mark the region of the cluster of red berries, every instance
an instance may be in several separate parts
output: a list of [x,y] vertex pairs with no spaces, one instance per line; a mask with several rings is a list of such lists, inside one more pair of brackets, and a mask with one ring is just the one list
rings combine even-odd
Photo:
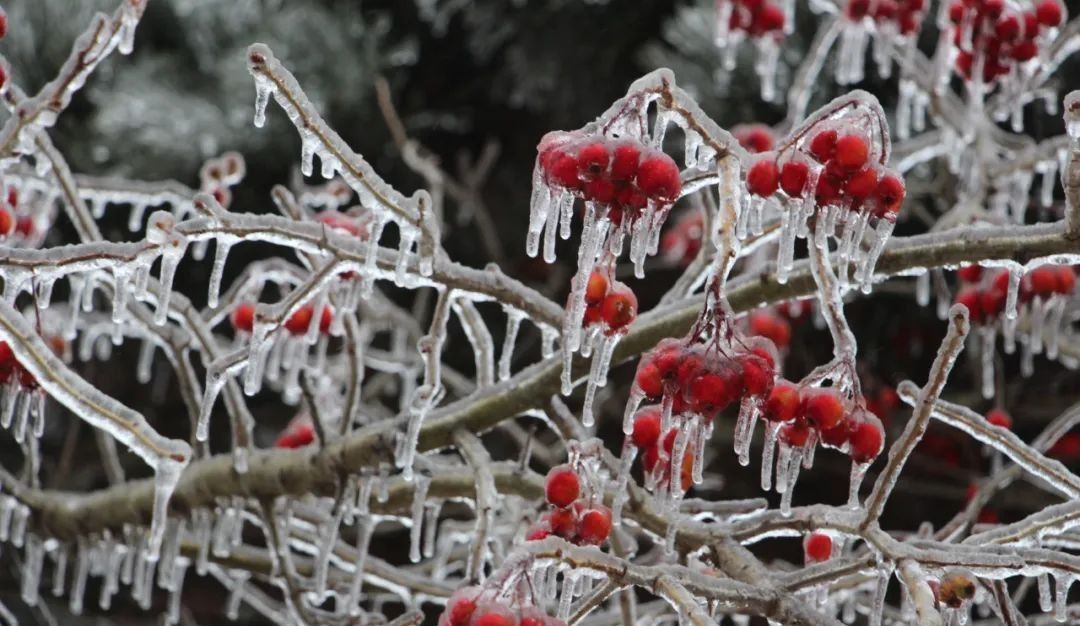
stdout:
[[[653,477],[654,484],[661,486],[669,483],[673,475],[674,467],[674,444],[679,428],[673,427],[661,436],[661,407],[654,405],[641,408],[635,415],[629,441],[641,451],[640,461],[644,472]],[[690,488],[695,454],[694,443],[690,441],[685,451],[679,468],[680,474],[680,485],[683,493]]]
[[23,389],[32,390],[37,388],[38,384],[36,380],[30,372],[24,368],[16,358],[10,346],[7,342],[0,341],[0,383],[9,383],[14,377]]
[[730,355],[716,347],[698,343],[687,345],[676,339],[665,339],[640,360],[635,377],[636,386],[645,397],[654,402],[666,397],[671,398],[673,414],[697,414],[710,421],[731,404],[745,398],[764,399],[770,393],[776,376],[777,350],[770,340],[762,337],[751,337],[743,345],[733,344]]
[[[988,275],[978,265],[961,268],[957,274],[965,284],[955,296],[955,302],[968,307],[970,319],[975,323],[992,323],[1004,312],[1008,296],[1009,270],[1000,270]],[[1028,272],[1021,278],[1017,295],[1018,304],[1027,304],[1037,297],[1045,300],[1057,295],[1069,297],[1074,291],[1076,286],[1076,276],[1072,267],[1059,265],[1042,265]]]
[[5,199],[0,204],[0,237],[6,237],[16,233],[26,239],[34,233],[34,222],[31,215],[20,215],[18,210],[20,197],[18,189],[9,185]]
[[516,608],[498,597],[497,593],[473,586],[457,590],[450,596],[446,608],[438,620],[438,626],[566,626],[564,621],[548,615],[535,606],[520,606]]
[[660,243],[660,250],[663,257],[669,261],[683,267],[688,266],[698,254],[701,248],[704,232],[704,221],[702,211],[694,209],[683,213],[675,223],[662,237]]
[[926,0],[861,0],[848,0],[844,12],[847,17],[856,21],[869,17],[879,24],[894,22],[898,32],[903,35],[912,35],[920,29],[926,6]]
[[763,417],[770,422],[784,424],[780,429],[778,435],[781,442],[792,447],[803,447],[816,432],[820,442],[827,447],[837,449],[851,457],[854,462],[862,464],[872,462],[882,451],[884,444],[884,430],[878,418],[855,402],[848,401],[834,388],[803,388],[792,382],[782,379],[776,382],[763,407]]
[[[251,333],[254,325],[255,304],[246,302],[236,306],[231,315],[230,319],[233,329],[240,332]],[[303,335],[307,332],[314,314],[314,307],[309,304],[303,306],[287,319],[283,325],[294,336]],[[333,319],[333,311],[327,306],[322,309],[319,324],[319,331],[325,335],[329,335]]]
[[548,473],[545,484],[545,498],[551,509],[542,516],[539,522],[529,529],[526,536],[527,541],[542,540],[554,534],[578,545],[601,545],[610,535],[612,528],[612,513],[608,507],[583,497],[579,475],[568,465],[561,465],[553,468]]
[[752,37],[779,36],[785,24],[786,17],[780,5],[770,0],[732,0],[732,10],[728,22],[728,27],[731,32],[741,31]]
[[286,448],[293,449],[305,447],[315,441],[316,435],[313,423],[311,417],[306,414],[300,414],[291,419],[287,426],[279,435],[274,444],[275,448]]
[[[816,132],[806,146],[810,156],[821,165],[814,191],[817,206],[845,206],[853,211],[867,209],[876,217],[895,221],[905,195],[904,182],[898,174],[878,167],[871,160],[870,144],[864,134],[854,131],[840,135],[836,129],[826,129]],[[790,198],[801,198],[808,192],[811,181],[811,164],[795,155],[780,164],[772,153],[761,156],[747,171],[746,182],[748,191],[754,196],[769,197],[781,190]]]
[[616,140],[600,136],[584,136],[575,133],[554,132],[546,134],[538,146],[538,164],[548,186],[569,190],[577,196],[606,208],[608,218],[618,226],[624,218],[632,222],[638,218],[651,201],[655,206],[669,206],[677,200],[682,188],[679,169],[673,159],[662,152],[648,148],[639,142],[627,139]]
[[240,182],[245,174],[246,168],[245,163],[241,155],[236,152],[228,152],[219,157],[212,158],[205,162],[200,171],[200,187],[203,192],[210,193],[221,206],[226,208],[231,204],[232,196],[230,188]]
[[585,310],[583,325],[587,327],[596,324],[603,324],[608,334],[619,332],[628,327],[636,317],[638,305],[634,292],[625,284],[619,281],[609,281],[607,273],[601,271],[592,271],[585,290]]
[[829,535],[821,532],[814,532],[805,536],[803,542],[805,563],[809,564],[823,562],[832,558],[833,552],[833,540]]
[[1015,64],[1029,61],[1038,55],[1039,45],[1036,40],[1041,28],[1051,28],[1059,26],[1065,19],[1065,9],[1058,0],[1039,0],[1032,11],[1025,12],[1009,9],[1003,0],[956,0],[949,6],[948,15],[953,25],[953,43],[959,50],[955,62],[956,71],[966,79],[970,79],[976,57],[981,55],[983,66],[983,80],[988,83],[1010,72]]
[[772,150],[775,144],[775,136],[770,126],[762,124],[746,124],[733,127],[732,134],[742,147],[751,153],[762,153]]
[[789,321],[771,309],[760,309],[751,313],[748,317],[748,326],[749,334],[767,338],[780,350],[786,349],[790,345],[792,329]]

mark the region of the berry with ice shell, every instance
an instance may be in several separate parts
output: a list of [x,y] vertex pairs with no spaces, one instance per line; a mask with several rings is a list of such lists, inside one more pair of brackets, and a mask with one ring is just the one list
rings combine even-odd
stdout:
[[244,302],[237,305],[232,312],[230,316],[231,324],[234,330],[248,333],[252,332],[254,322],[255,308],[253,303]]
[[648,448],[656,445],[659,439],[661,427],[660,415],[661,411],[659,407],[653,406],[640,408],[635,415],[631,436],[631,440],[634,445],[640,448]]
[[676,221],[673,226],[664,233],[660,242],[660,251],[664,258],[683,267],[688,266],[698,254],[701,248],[704,231],[704,220],[701,210],[692,210],[683,213]]
[[833,547],[833,542],[830,536],[824,533],[818,532],[808,534],[804,539],[804,553],[806,564],[822,562],[831,559]]
[[1013,421],[1009,413],[1000,408],[996,408],[989,411],[985,416],[988,423],[994,426],[1008,430],[1011,430],[1013,425]]
[[755,311],[749,315],[749,331],[751,335],[766,337],[777,347],[783,349],[789,347],[791,336],[791,327],[789,322],[770,310],[766,309]]
[[775,143],[775,136],[771,128],[763,124],[751,124],[747,125],[738,125],[732,128],[732,134],[742,147],[751,153],[760,153],[772,150]]
[[548,503],[562,508],[570,506],[580,495],[580,481],[576,472],[568,465],[561,465],[552,468],[548,473],[545,484],[545,496]]
[[294,449],[307,446],[315,441],[316,435],[312,419],[307,414],[300,414],[293,418],[275,441],[274,448],[281,448]]

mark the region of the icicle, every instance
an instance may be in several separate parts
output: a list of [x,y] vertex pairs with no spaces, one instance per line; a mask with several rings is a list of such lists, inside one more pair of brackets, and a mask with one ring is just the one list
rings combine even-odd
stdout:
[[225,615],[228,620],[235,621],[239,618],[239,610],[244,594],[244,587],[251,574],[243,570],[233,570],[230,572],[233,579],[233,584],[226,605]]
[[360,614],[359,604],[361,597],[363,578],[364,566],[375,524],[374,518],[366,517],[358,519],[358,526],[356,532],[356,549],[357,557],[353,569],[353,575],[345,604],[350,615],[356,616]]
[[1067,600],[1069,589],[1073,581],[1073,576],[1066,574],[1056,576],[1055,580],[1056,584],[1055,588],[1054,607],[1054,619],[1059,622],[1065,622],[1067,615]]
[[415,476],[414,487],[414,495],[411,510],[410,544],[409,557],[411,562],[418,563],[421,558],[421,535],[424,507],[431,478],[423,474]]
[[993,399],[995,392],[994,358],[995,354],[996,333],[993,327],[985,326],[979,329],[979,335],[982,341],[980,351],[982,382],[981,388],[982,394],[985,399]]
[[929,270],[920,274],[916,278],[916,288],[915,292],[916,302],[920,307],[924,307],[928,305],[930,300],[930,275]]
[[[784,482],[785,488],[781,496],[781,502],[780,509],[782,515],[787,516],[791,515],[791,505],[795,486],[801,467],[801,460],[803,453],[803,448],[794,448],[790,456],[785,471]],[[777,481],[779,490],[780,479],[778,475]]]
[[507,326],[502,349],[500,355],[498,366],[498,375],[500,381],[510,379],[513,351],[522,320],[526,315],[521,311],[516,309],[506,308],[507,320]]
[[215,253],[209,281],[207,306],[212,309],[216,309],[218,306],[221,283],[224,269],[231,244],[218,239],[215,245]]
[[1009,272],[1008,279],[1007,295],[1005,309],[1005,317],[1010,320],[1016,319],[1017,315],[1017,306],[1018,296],[1021,279],[1021,272],[1019,268],[1010,265],[1007,271]]
[[600,336],[597,353],[592,358],[590,373],[587,381],[586,392],[582,410],[582,425],[588,428],[594,425],[594,419],[593,406],[597,389],[606,386],[608,368],[620,335],[614,334],[609,336]]
[[734,450],[738,456],[739,464],[746,467],[749,463],[749,448],[753,434],[753,430],[758,416],[756,405],[753,399],[748,396],[743,398],[734,431]]
[[893,571],[894,565],[890,563],[886,563],[879,566],[878,580],[876,585],[872,602],[869,612],[869,626],[881,626],[885,599],[888,586]]
[[44,549],[41,541],[36,535],[31,534],[26,541],[21,575],[22,579],[21,594],[22,599],[28,606],[36,606],[38,599],[38,592],[44,556]]
[[856,509],[860,508],[859,495],[859,490],[870,465],[869,463],[860,463],[852,462],[849,483],[849,491],[848,504],[849,508]]
[[54,557],[55,559],[55,565],[53,573],[52,592],[53,596],[58,597],[63,595],[65,584],[66,571],[67,567],[68,550],[67,546],[59,546],[55,551]]
[[526,252],[529,257],[536,257],[539,251],[540,237],[548,220],[552,219],[553,190],[544,182],[542,173],[538,164],[534,168],[532,180],[532,191],[530,201],[530,218],[526,241]]
[[254,74],[254,82],[256,93],[253,123],[255,127],[262,128],[265,123],[265,114],[270,94],[271,86],[270,80],[260,74]]
[[1051,591],[1049,577],[1048,573],[1043,573],[1037,576],[1037,583],[1039,603],[1040,608],[1043,612],[1048,613],[1053,609],[1053,600],[1051,595]]
[[435,555],[436,539],[436,534],[441,507],[441,503],[437,501],[425,503],[423,543],[422,553],[424,558],[430,559]]
[[69,599],[69,609],[73,615],[82,615],[83,599],[90,563],[90,557],[85,538],[80,537],[77,544],[77,548],[75,572],[72,584],[72,589]]
[[779,429],[782,427],[782,423],[770,421],[766,424],[764,441],[762,450],[761,471],[761,488],[765,491],[769,491],[772,486],[772,476],[775,451]]

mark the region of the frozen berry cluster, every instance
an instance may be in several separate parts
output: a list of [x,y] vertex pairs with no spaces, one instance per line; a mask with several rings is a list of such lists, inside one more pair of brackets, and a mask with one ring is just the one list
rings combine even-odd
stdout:
[[28,204],[21,195],[19,189],[14,186],[9,185],[5,194],[0,202],[0,238],[6,238],[15,235],[24,243],[34,238],[37,231],[32,213],[36,209]]
[[917,33],[920,29],[927,4],[926,0],[848,0],[843,13],[851,20],[858,21],[869,18],[879,25],[894,24],[897,31],[902,35],[909,36]]
[[662,411],[661,406],[653,405],[640,408],[634,417],[633,429],[630,435],[630,441],[640,452],[641,465],[645,474],[652,479],[646,483],[663,487],[669,486],[675,469],[675,464],[679,465],[679,484],[683,492],[687,491],[692,483],[692,473],[696,452],[693,441],[689,441],[680,463],[675,463],[674,446],[679,428],[671,427],[661,436],[662,425],[661,421]]
[[686,268],[698,254],[701,248],[704,231],[704,219],[701,210],[692,210],[683,213],[669,230],[662,237],[660,243],[660,250],[663,257],[670,262]]
[[545,500],[551,507],[527,533],[526,540],[531,541],[544,539],[552,535],[558,536],[578,545],[601,545],[610,535],[612,527],[612,514],[609,508],[583,495],[581,481],[578,475],[570,465],[561,465],[550,469],[545,482]]
[[[955,302],[967,306],[971,321],[982,324],[992,323],[1004,313],[1008,297],[1009,273],[1006,269],[993,272],[984,272],[980,266],[966,266],[957,272],[964,285],[955,296]],[[1044,301],[1055,296],[1070,296],[1076,289],[1076,276],[1072,267],[1059,265],[1044,265],[1035,268],[1021,277],[1017,297],[1018,305],[1028,304],[1038,297]]]
[[781,191],[789,198],[796,199],[813,192],[817,206],[843,206],[852,211],[868,210],[874,217],[895,221],[905,195],[904,182],[898,174],[880,166],[873,157],[870,140],[863,131],[855,129],[845,130],[842,134],[832,127],[817,131],[803,147],[808,155],[796,150],[787,158],[777,158],[776,153],[765,153],[752,164],[746,174],[746,186],[751,195],[769,198]]
[[314,442],[316,438],[314,425],[310,416],[306,414],[300,414],[293,418],[279,435],[275,442],[274,447],[281,448],[295,449],[304,447]]
[[1011,8],[1002,0],[955,0],[948,6],[948,16],[952,26],[953,43],[958,50],[955,61],[956,71],[964,78],[970,80],[978,59],[982,63],[983,81],[989,83],[1010,73],[1016,65],[1036,58],[1039,53],[1039,35],[1042,30],[1056,27],[1063,23],[1066,13],[1063,5],[1057,0],[1038,0],[1032,10],[1024,12]]
[[634,292],[625,284],[619,281],[609,280],[607,272],[598,270],[591,273],[584,296],[586,307],[582,326],[602,325],[607,335],[624,331],[636,318],[638,304]]
[[232,197],[231,188],[240,182],[245,175],[246,167],[242,156],[236,152],[227,152],[219,157],[210,159],[204,163],[200,171],[200,190],[211,194],[220,205],[227,208],[231,203]]
[[780,36],[784,28],[786,17],[784,12],[780,5],[770,0],[731,0],[731,13],[728,19],[728,27],[731,32],[742,32],[751,37],[755,38]]
[[745,399],[761,402],[770,393],[776,376],[777,352],[775,345],[765,337],[751,337],[744,341],[733,342],[726,350],[716,345],[696,343],[688,345],[678,339],[665,339],[640,360],[635,379],[637,389],[646,399],[655,402],[667,397],[671,404],[673,414],[700,415],[709,423],[732,403],[740,403]]
[[[244,302],[237,305],[231,313],[230,320],[234,331],[246,333],[251,333],[254,326],[255,304],[248,302]],[[297,336],[306,334],[314,314],[314,306],[307,304],[298,309],[294,314],[287,319],[283,325],[292,335]],[[319,323],[319,332],[325,335],[329,335],[333,319],[333,310],[327,306],[322,308]]]
[[682,187],[679,170],[673,159],[662,152],[649,148],[637,141],[568,132],[551,132],[540,141],[538,164],[547,186],[569,190],[578,197],[595,203],[606,210],[606,216],[618,226],[625,219],[633,223],[651,202],[658,207],[670,207],[679,197]]
[[884,443],[884,431],[879,419],[863,407],[864,402],[855,402],[844,398],[840,392],[833,388],[805,388],[795,383],[781,379],[776,382],[763,408],[763,418],[774,424],[782,424],[778,433],[779,440],[785,445],[796,448],[805,446],[813,435],[825,446],[839,450],[849,456],[856,463],[863,464],[872,462],[882,451]]
[[564,621],[548,615],[535,606],[514,606],[496,592],[473,586],[460,589],[451,594],[444,612],[439,616],[438,626],[566,626]]

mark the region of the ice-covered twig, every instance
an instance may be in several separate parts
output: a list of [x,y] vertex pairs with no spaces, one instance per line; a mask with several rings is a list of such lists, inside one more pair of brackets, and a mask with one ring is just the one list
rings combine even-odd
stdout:
[[898,564],[898,573],[911,597],[918,620],[918,626],[941,626],[942,618],[936,607],[937,601],[927,582],[928,578],[926,574],[917,563],[911,560],[905,559]]
[[[954,305],[948,315],[948,330],[931,367],[927,383],[918,393],[917,399],[912,395],[913,413],[901,435],[889,449],[886,466],[876,480],[873,490],[866,502],[863,526],[875,522],[880,517],[888,497],[894,487],[906,462],[925,432],[934,409],[934,403],[939,398],[954,364],[964,346],[964,341],[970,329],[967,309],[961,305]],[[907,383],[909,391],[915,384]]]
[[476,527],[472,540],[470,557],[467,564],[466,579],[473,583],[481,581],[488,552],[488,534],[496,504],[496,494],[495,481],[490,468],[490,457],[478,438],[470,432],[463,430],[454,432],[454,440],[461,455],[476,474],[475,503]]
[[[1062,172],[1062,183],[1065,190],[1066,202],[1065,214],[1068,236],[1072,238],[1080,238],[1080,90],[1069,92],[1064,101],[1064,116],[1068,134],[1071,138],[1071,146],[1067,163]],[[1080,24],[1080,20],[1074,20],[1075,24]]]
[[689,623],[695,626],[717,626],[717,624],[700,605],[694,597],[688,592],[686,588],[669,575],[664,575],[657,580],[654,586],[659,595],[669,602]]
[[125,54],[130,52],[135,29],[145,10],[147,0],[121,0],[119,7],[109,16],[102,13],[95,14],[89,26],[75,41],[71,53],[61,67],[56,78],[44,85],[38,93],[21,104],[15,114],[11,116],[0,130],[0,161],[8,159],[17,151],[33,152],[28,141],[38,132],[54,125],[57,117],[70,103],[73,96],[102,61],[118,48]]
[[[976,440],[998,450],[1026,471],[1045,481],[1056,491],[1069,498],[1080,498],[1080,477],[1071,472],[1059,461],[1048,458],[1031,447],[1010,431],[990,424],[975,412],[962,406],[937,399],[930,404],[928,409],[932,417],[961,430]],[[909,380],[897,387],[900,398],[910,404],[914,404],[916,396],[923,393]]]

